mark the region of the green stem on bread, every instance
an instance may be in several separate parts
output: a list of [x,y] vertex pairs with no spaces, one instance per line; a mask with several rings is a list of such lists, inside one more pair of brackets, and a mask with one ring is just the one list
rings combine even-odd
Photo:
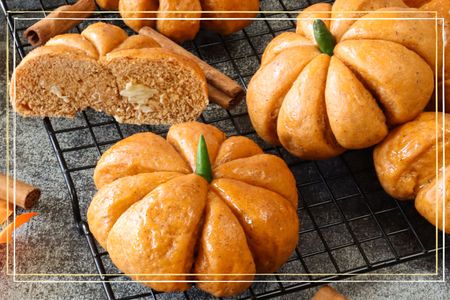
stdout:
[[333,52],[336,45],[336,41],[335,38],[328,29],[326,25],[322,20],[318,19],[315,19],[313,25],[313,29],[315,41],[316,41],[321,52],[331,56],[333,55]]
[[196,166],[195,173],[198,175],[202,177],[210,183],[212,180],[212,170],[206,143],[203,135],[201,135],[199,139],[196,158]]

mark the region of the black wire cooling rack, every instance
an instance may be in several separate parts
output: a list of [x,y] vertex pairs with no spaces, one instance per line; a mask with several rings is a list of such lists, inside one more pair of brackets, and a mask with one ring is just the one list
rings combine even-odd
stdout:
[[[338,280],[437,253],[443,247],[440,239],[436,245],[436,230],[420,217],[414,209],[412,203],[398,202],[384,193],[375,175],[370,149],[358,151],[350,151],[337,158],[324,161],[304,161],[291,156],[285,150],[267,145],[256,136],[247,114],[245,103],[229,111],[212,104],[203,114],[200,121],[217,126],[229,135],[245,135],[255,140],[268,152],[282,157],[288,164],[297,179],[300,198],[299,214],[301,221],[300,242],[295,252],[278,273],[272,276],[258,277],[256,282],[247,292],[236,299],[267,299],[318,285],[327,280]],[[121,283],[128,280],[112,265],[106,252],[98,246],[90,232],[86,220],[86,211],[95,189],[92,182],[92,172],[96,162],[104,150],[121,139],[139,131],[150,131],[163,135],[168,131],[166,127],[120,125],[110,117],[88,110],[81,113],[76,119],[66,120],[45,118],[43,122],[63,174],[70,196],[75,224],[86,239],[106,294],[107,299],[135,299],[140,298],[161,299],[167,296],[144,287],[130,288]],[[229,37],[225,37],[202,31],[195,41],[183,44],[186,48],[236,80],[245,87],[259,65],[259,59],[269,41],[279,33],[294,30],[295,11],[301,10],[316,1],[264,0],[262,4],[262,11],[286,11],[282,13],[259,14],[266,19],[256,21],[246,29]],[[19,56],[23,58],[32,48],[23,37],[23,31],[36,20],[20,20],[15,18],[43,17],[45,13],[63,4],[75,2],[63,0],[48,1],[40,0],[24,1],[0,0]],[[209,297],[194,288],[187,292],[167,295],[169,299],[175,298],[186,299],[199,298],[204,299]],[[86,20],[73,31],[78,32],[94,21]],[[113,18],[118,15],[99,14],[94,17]],[[124,27],[122,21],[112,20],[117,25]],[[11,12],[16,10],[36,12],[30,13]],[[294,276],[287,273],[304,274]]]

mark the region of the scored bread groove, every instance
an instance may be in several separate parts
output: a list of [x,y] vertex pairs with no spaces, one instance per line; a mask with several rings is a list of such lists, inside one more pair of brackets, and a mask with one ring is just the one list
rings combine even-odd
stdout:
[[[288,168],[284,161],[279,157],[267,154],[260,154],[249,157],[233,160],[216,167],[213,171],[213,179],[219,179],[223,178],[237,180],[253,186],[263,188],[281,196],[291,203],[294,208],[297,208],[298,200],[295,179],[288,169]],[[275,173],[272,172],[272,168],[275,168],[279,171]]]
[[[385,116],[374,98],[348,67],[338,57],[334,56],[331,59],[326,84],[325,96],[327,108],[327,114],[330,119],[330,125],[336,138],[338,143],[343,147],[349,149],[358,149],[368,147],[381,141],[387,134],[388,129]],[[365,133],[361,135],[361,131]]]
[[[253,186],[241,181],[232,179],[216,179],[211,183],[211,188],[218,193],[238,219],[247,236],[247,240],[255,262],[257,273],[271,273],[276,271],[288,258],[297,245],[299,222],[296,209],[292,205],[287,199],[267,189]],[[271,224],[267,221],[271,219]]]
[[[247,237],[239,221],[227,204],[216,192],[210,189],[208,193],[204,214],[204,220],[203,229],[200,234],[197,245],[197,255],[192,273],[197,275],[194,278],[200,281],[196,284],[200,288],[212,294],[226,296],[232,296],[249,287],[255,275],[256,271],[253,255],[248,245]],[[226,284],[212,281],[221,281],[223,280],[230,281]],[[223,230],[226,226],[227,230]]]
[[[357,72],[353,69],[351,65],[342,60],[339,61],[344,64],[344,65],[355,77],[358,82],[364,86],[364,87],[367,91],[373,98],[376,102],[383,113],[385,117],[387,113],[385,106],[384,105],[379,99],[380,96],[377,94],[376,90],[371,88],[371,86],[367,84],[366,80]],[[388,125],[387,122],[386,120],[386,124]]]
[[32,51],[14,71],[11,87],[11,101],[17,112],[26,116],[39,116],[74,117],[78,112],[88,108],[107,113],[122,123],[155,125],[180,123],[197,119],[209,102],[205,75],[196,62],[189,58],[162,48],[151,38],[139,35],[129,37],[122,29],[116,26],[99,22],[89,26],[80,34],[66,34],[55,37],[45,45]]
[[158,186],[184,174],[175,172],[164,172],[154,171],[156,172],[143,173],[122,177],[108,184],[100,189],[93,198],[87,212],[87,221],[91,224],[90,228],[100,245],[105,249],[107,249],[106,241],[110,231],[121,215],[137,202],[141,201]]
[[[421,112],[425,107],[432,94],[434,85],[434,76],[431,67],[415,52],[398,43],[385,40],[347,40],[338,44],[335,49],[335,55],[348,66],[355,73],[359,74],[370,88],[375,91],[378,96],[378,100],[383,103],[386,113],[386,118],[389,124],[394,125],[400,124],[411,120]],[[419,99],[414,103],[410,100],[415,98]],[[399,89],[402,93],[397,92]]]
[[[434,14],[427,12],[420,13],[416,11],[413,16],[417,19],[411,20],[404,19],[412,16],[408,12],[414,12],[416,9],[396,8],[390,8],[386,9],[381,9],[376,12],[369,13],[358,20],[349,28],[340,41],[349,40],[385,40],[393,42],[403,46],[417,54],[429,64],[434,71],[436,66],[435,49],[429,46],[435,44],[435,37],[437,29],[435,25],[431,25],[429,20],[424,20],[419,18],[433,18]],[[438,65],[442,64],[442,59],[439,55],[437,58]],[[389,22],[379,22],[379,19],[390,19]],[[388,29],[395,27],[394,31]]]
[[331,127],[327,113],[326,114],[327,107],[325,95],[326,84],[330,62],[330,57],[325,54],[320,54],[311,61],[302,71],[293,84],[283,101],[278,118],[278,135],[281,143],[291,149],[295,149],[294,154],[302,156],[309,159],[318,159],[332,155],[337,155],[345,151],[338,143]]
[[[284,51],[279,54],[256,73],[252,78],[249,85],[247,93],[247,100],[249,113],[253,126],[259,129],[258,134],[265,140],[276,145],[281,144],[277,135],[277,119],[279,110],[286,95],[289,91],[293,83],[307,64],[315,57],[321,53],[313,47],[293,47]],[[277,82],[277,84],[266,84],[269,82]]]

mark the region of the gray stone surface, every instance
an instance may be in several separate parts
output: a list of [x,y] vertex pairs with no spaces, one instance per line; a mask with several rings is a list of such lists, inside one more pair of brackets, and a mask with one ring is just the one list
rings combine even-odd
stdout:
[[[5,100],[6,83],[5,72],[0,73],[0,82],[4,86],[0,90],[0,171],[6,171],[6,128],[8,123],[10,154],[15,157],[15,164],[10,164],[11,171],[14,167],[18,178],[40,187],[43,192],[40,203],[33,209],[40,214],[29,224],[18,230],[15,246],[15,269],[17,274],[50,274],[44,276],[18,275],[6,274],[8,269],[12,274],[14,257],[12,245],[7,258],[5,245],[0,245],[0,299],[106,299],[101,283],[86,282],[100,280],[95,276],[54,276],[62,273],[96,274],[95,266],[84,238],[80,236],[74,226],[68,192],[46,132],[40,119],[15,117]],[[450,283],[388,282],[340,282],[331,284],[352,299],[449,299]],[[429,273],[435,270],[435,257],[430,257],[379,270],[374,273]],[[91,169],[76,173],[74,180],[77,187],[83,216],[94,191]],[[66,155],[69,166],[94,165],[99,155],[94,148]],[[60,135],[60,142],[65,147],[76,146],[92,142],[88,130],[80,130],[75,133]],[[361,258],[355,248],[349,247],[337,254],[339,266],[349,267],[361,265]],[[236,122],[237,130],[230,121],[220,121],[215,124],[230,134],[251,132],[247,117],[237,117]],[[374,280],[436,280],[443,276],[373,276],[362,275],[350,279],[355,281]],[[335,228],[336,231],[322,231],[329,247],[352,240],[345,228]],[[303,254],[325,246],[314,233],[302,234],[300,249]],[[392,256],[385,244],[372,243],[363,246],[368,253],[374,253],[368,259],[375,261]],[[333,272],[328,256],[314,256],[308,263],[313,272]],[[342,160],[331,160],[316,164],[324,176],[340,175]],[[118,297],[147,290],[127,280],[113,285]],[[253,51],[246,41],[233,42],[229,53],[234,57],[250,55]],[[100,141],[111,141],[118,138],[113,127],[101,126],[95,129],[95,135]],[[305,201],[309,204],[325,200],[329,195],[320,190],[303,191]],[[312,180],[316,175],[313,164],[304,164],[301,169],[294,170],[302,180]],[[313,212],[317,222],[330,222],[337,217],[332,208]],[[377,233],[368,220],[355,225],[354,231],[363,237]],[[80,117],[73,120],[51,120],[55,128],[66,128],[84,124],[84,119]],[[254,58],[241,59],[238,70],[243,73],[252,73],[257,66]],[[278,299],[309,299],[316,288],[285,295]],[[209,122],[227,116],[222,109],[211,106],[205,116]],[[270,37],[264,36],[252,39],[252,43],[260,55]],[[120,126],[125,135],[148,129],[159,130],[161,128],[146,128],[134,126]],[[397,241],[400,249],[408,250],[415,247],[407,236]],[[297,265],[290,263],[282,267],[281,273],[303,272]],[[209,50],[200,54],[219,62],[223,54]],[[302,230],[306,230],[312,226],[308,215],[302,210]],[[278,0],[265,0],[264,9],[280,9]],[[263,22],[255,22],[248,30],[249,34],[264,30]],[[87,111],[90,120],[94,122],[105,121],[107,117]],[[0,49],[5,49],[4,22],[2,17],[0,35]],[[255,285],[256,292],[275,288],[273,283]],[[31,1],[15,1],[17,7],[33,8]],[[236,75],[233,66],[225,64],[220,67],[231,75]],[[270,21],[271,27],[283,30],[283,21]],[[195,298],[203,299],[207,296],[194,290],[190,294]],[[284,1],[288,8],[296,8],[298,1]],[[104,261],[108,272],[117,271],[110,262]],[[164,299],[176,299],[180,295],[169,294],[158,297]],[[0,65],[5,65],[5,51],[0,51]],[[242,104],[231,113],[238,114],[246,110]],[[347,190],[336,189],[336,193],[350,193],[351,186],[347,186]],[[348,213],[358,211],[358,207],[355,201]],[[290,276],[287,280],[309,279],[304,277]],[[335,186],[346,186],[344,181],[336,181]],[[450,275],[448,269],[450,262],[447,255],[446,275]],[[353,157],[346,157],[351,165]],[[295,158],[285,157],[289,162]],[[54,281],[46,283],[32,281]],[[4,264],[8,257],[9,265]],[[439,275],[445,271],[440,268]],[[362,186],[370,191],[371,187]]]

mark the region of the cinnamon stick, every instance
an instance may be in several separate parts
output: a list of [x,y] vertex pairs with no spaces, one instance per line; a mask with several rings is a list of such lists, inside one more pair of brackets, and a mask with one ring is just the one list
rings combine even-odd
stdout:
[[31,26],[24,32],[24,35],[32,46],[36,46],[44,44],[51,38],[59,34],[66,33],[80,23],[83,19],[88,17],[96,10],[95,0],[80,0],[72,5],[68,5],[60,6],[47,16]]
[[241,86],[235,81],[185,49],[171,40],[150,27],[143,27],[138,33],[150,37],[160,44],[162,48],[168,49],[175,53],[186,56],[198,63],[198,64],[205,74],[208,82],[208,89],[210,100],[226,109],[229,109],[238,104],[243,98],[245,93]]
[[40,197],[41,191],[37,188],[16,179],[14,186],[14,179],[11,177],[0,173],[0,199],[6,200],[10,203],[14,203],[14,192],[15,190],[16,205],[20,207],[25,209],[29,209],[35,205]]
[[320,287],[319,289],[316,293],[311,300],[348,300],[348,298],[344,296],[337,291],[333,288],[327,285]]
[[217,104],[226,109],[228,109],[232,108],[238,104],[243,98],[245,94],[244,92],[238,94],[234,97],[230,96],[219,90],[215,87],[212,85],[208,83],[208,94],[211,101]]

